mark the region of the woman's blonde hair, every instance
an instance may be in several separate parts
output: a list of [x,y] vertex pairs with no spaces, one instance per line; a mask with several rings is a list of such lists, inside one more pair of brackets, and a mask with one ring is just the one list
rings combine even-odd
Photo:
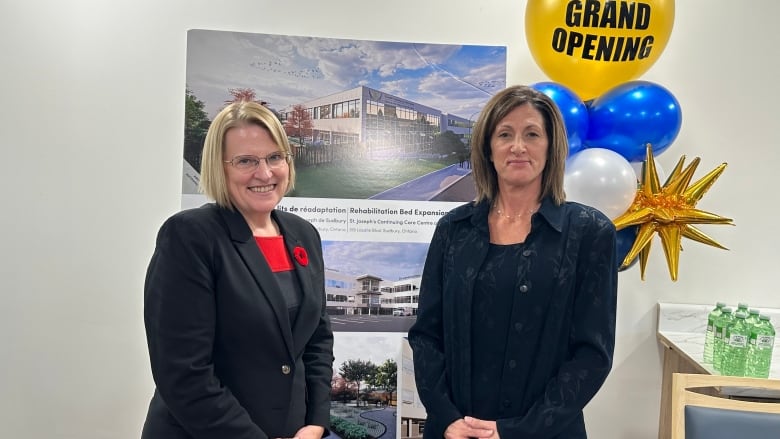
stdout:
[[274,113],[266,107],[258,103],[249,101],[241,101],[230,104],[222,109],[212,122],[206,136],[202,153],[201,172],[199,186],[200,191],[213,200],[220,206],[233,209],[226,182],[225,161],[224,153],[225,149],[225,135],[232,128],[249,124],[256,125],[268,131],[271,137],[282,152],[288,155],[288,185],[285,193],[289,193],[294,188],[295,178],[295,171],[291,148],[282,124]]
[[545,94],[527,86],[517,85],[504,89],[491,98],[481,112],[474,126],[471,142],[471,161],[477,194],[476,201],[486,200],[490,202],[494,201],[498,193],[498,180],[496,171],[491,159],[491,138],[499,122],[518,106],[530,104],[542,114],[546,133],[549,141],[546,164],[542,174],[541,198],[550,196],[556,205],[562,204],[565,200],[563,185],[565,162],[568,155],[568,142],[563,119],[554,101]]

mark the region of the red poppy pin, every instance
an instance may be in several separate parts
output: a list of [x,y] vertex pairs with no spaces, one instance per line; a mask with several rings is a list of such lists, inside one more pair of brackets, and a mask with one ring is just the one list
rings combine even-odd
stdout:
[[303,247],[299,246],[295,247],[293,251],[293,255],[297,262],[302,266],[307,266],[309,262],[308,257],[308,255],[306,251]]

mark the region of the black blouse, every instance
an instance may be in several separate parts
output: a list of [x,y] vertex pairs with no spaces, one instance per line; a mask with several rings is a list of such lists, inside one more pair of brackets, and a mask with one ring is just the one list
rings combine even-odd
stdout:
[[503,375],[503,371],[511,312],[515,298],[519,293],[516,287],[516,268],[524,244],[499,245],[491,244],[485,262],[477,275],[472,304],[472,321],[476,322],[472,327],[472,340],[491,340],[491,343],[476,343],[472,351],[472,380],[474,388],[472,395],[473,416],[482,419],[497,419],[500,415],[499,400],[501,379],[496,381],[495,377]]

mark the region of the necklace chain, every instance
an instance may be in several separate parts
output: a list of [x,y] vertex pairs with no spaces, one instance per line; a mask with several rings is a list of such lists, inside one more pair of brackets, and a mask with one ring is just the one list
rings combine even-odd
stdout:
[[511,221],[522,217],[526,215],[532,215],[538,211],[538,207],[534,209],[523,212],[513,215],[507,215],[499,208],[497,204],[494,204],[494,208],[496,213],[500,216],[505,218]]

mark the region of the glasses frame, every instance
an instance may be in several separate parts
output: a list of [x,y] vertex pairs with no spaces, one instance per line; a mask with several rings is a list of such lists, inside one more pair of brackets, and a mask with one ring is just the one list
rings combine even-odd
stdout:
[[[268,169],[277,169],[281,168],[281,163],[284,163],[289,165],[293,158],[293,154],[280,151],[279,152],[275,152],[263,157],[249,154],[245,154],[233,156],[231,160],[223,161],[226,164],[230,164],[234,168],[240,172],[247,172],[245,173],[254,172],[260,165],[260,163],[264,161]],[[237,159],[242,159],[245,158],[252,158],[257,159],[257,165],[250,168],[242,169],[235,164]],[[283,161],[277,165],[271,165],[268,160],[269,157],[278,154],[283,157]]]

